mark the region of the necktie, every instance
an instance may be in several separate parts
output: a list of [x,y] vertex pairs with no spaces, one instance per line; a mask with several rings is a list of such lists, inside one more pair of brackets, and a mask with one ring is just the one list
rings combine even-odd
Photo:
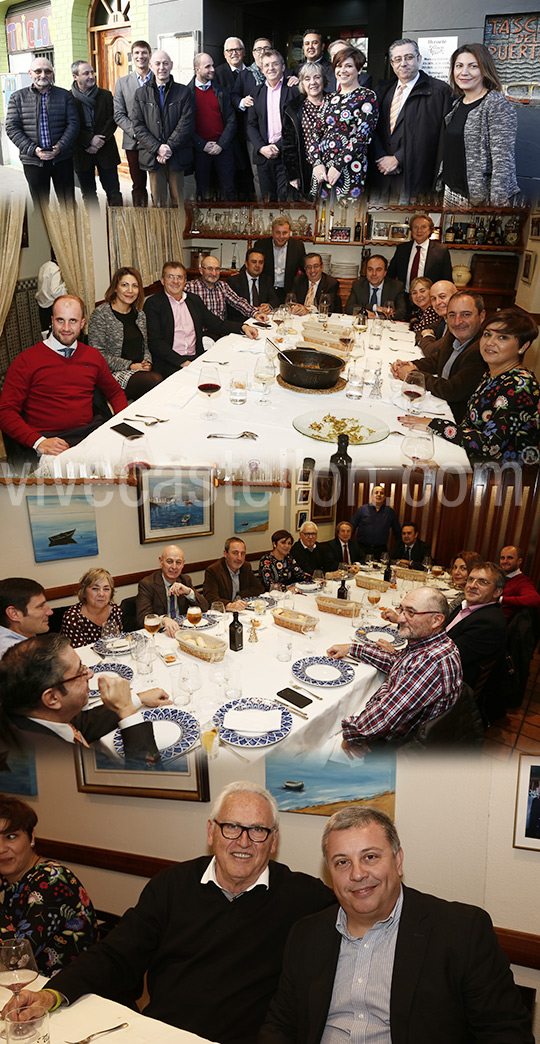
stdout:
[[418,275],[420,259],[421,251],[421,246],[417,244],[416,252],[411,268],[409,286]]
[[79,729],[78,729],[70,723],[69,724],[73,731],[73,737],[74,743],[89,748],[90,744],[86,740],[82,734]]
[[159,92],[160,108],[161,112],[163,112],[164,104],[164,94],[166,85],[165,84],[161,84],[160,86],[159,84]]
[[76,349],[72,347],[65,347],[62,352],[63,356],[66,358],[70,358]]
[[402,96],[405,89],[403,85],[400,84],[395,92],[391,105],[389,120],[390,133],[393,133],[400,109]]
[[254,307],[256,307],[260,304],[260,300],[255,278],[253,278],[251,288],[252,301],[251,302]]
[[343,557],[343,561],[346,565],[350,564],[350,557],[348,548],[348,544],[342,544]]
[[369,309],[372,310],[377,306],[378,300],[378,288],[372,288],[372,291],[369,303]]
[[316,283],[310,283],[309,287],[304,303],[305,307],[310,307],[314,304],[315,296],[315,291]]
[[176,608],[175,597],[172,593],[169,596],[169,615],[171,619],[175,620],[177,615],[176,612]]
[[239,70],[238,69],[234,69],[232,70],[233,78],[236,78],[238,75],[239,74]]

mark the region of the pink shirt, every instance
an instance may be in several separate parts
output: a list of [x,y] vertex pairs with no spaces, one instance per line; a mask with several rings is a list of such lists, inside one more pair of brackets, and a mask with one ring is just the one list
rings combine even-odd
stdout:
[[174,325],[174,334],[172,348],[173,351],[182,356],[188,356],[192,357],[196,355],[196,334],[192,318],[186,303],[185,291],[180,301],[178,301],[168,294],[167,295],[173,313]]
[[266,83],[267,93],[267,112],[268,134],[268,144],[277,143],[282,137],[282,126],[280,108],[280,102],[281,90],[283,83],[283,76],[276,86],[272,88]]

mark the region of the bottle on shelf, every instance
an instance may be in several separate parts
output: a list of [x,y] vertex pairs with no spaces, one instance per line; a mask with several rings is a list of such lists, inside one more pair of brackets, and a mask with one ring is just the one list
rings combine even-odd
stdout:
[[476,221],[474,213],[470,217],[467,228],[466,235],[466,241],[468,245],[475,245],[477,241],[477,232]]
[[455,239],[455,233],[454,222],[455,216],[452,214],[451,218],[446,230],[444,239],[446,243],[454,243]]
[[361,243],[362,235],[362,221],[358,220],[355,224],[354,235],[354,242]]
[[233,620],[229,627],[229,646],[232,651],[240,651],[243,647],[243,626],[238,618],[238,611],[233,611]]
[[481,218],[479,222],[477,233],[477,245],[480,246],[484,245],[486,241],[486,236],[487,234],[483,218]]

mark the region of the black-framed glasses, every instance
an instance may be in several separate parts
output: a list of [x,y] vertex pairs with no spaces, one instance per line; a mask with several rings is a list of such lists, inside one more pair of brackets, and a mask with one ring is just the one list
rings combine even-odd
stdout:
[[62,679],[56,684],[63,685],[73,680],[80,678],[88,678],[91,668],[85,665],[81,665],[81,667],[78,672],[74,675]]
[[402,614],[411,619],[418,615],[428,615],[435,614],[440,612],[440,610],[424,611],[418,611],[411,607],[399,605],[396,610],[398,614]]
[[238,840],[245,831],[250,841],[257,843],[261,843],[265,842],[273,831],[273,828],[269,828],[257,825],[247,826],[242,826],[241,824],[233,823],[214,821],[219,827],[222,835],[225,839],[232,840]]

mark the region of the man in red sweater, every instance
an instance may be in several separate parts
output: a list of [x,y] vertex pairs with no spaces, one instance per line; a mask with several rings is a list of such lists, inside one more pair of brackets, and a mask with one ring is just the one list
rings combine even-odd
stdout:
[[510,545],[502,548],[500,554],[500,566],[506,576],[506,582],[502,598],[502,606],[506,619],[509,620],[521,608],[533,609],[540,609],[540,596],[532,580],[521,572],[521,566],[523,559],[521,548]]
[[192,91],[195,111],[194,164],[198,198],[207,199],[210,195],[212,170],[214,170],[218,180],[223,199],[228,200],[236,199],[234,183],[235,164],[234,160],[233,143],[236,133],[236,117],[228,94],[218,85],[213,83],[215,72],[213,59],[207,53],[197,53],[194,58],[195,75],[189,86]]
[[93,415],[93,395],[96,388],[100,389],[116,414],[127,405],[127,399],[99,351],[77,341],[86,321],[83,302],[77,296],[63,295],[55,301],[52,314],[52,332],[47,339],[21,352],[9,367],[0,398],[0,431],[8,437],[6,448],[10,464],[19,469],[26,463],[35,463],[38,456],[45,454],[57,455],[79,442],[107,418]]

